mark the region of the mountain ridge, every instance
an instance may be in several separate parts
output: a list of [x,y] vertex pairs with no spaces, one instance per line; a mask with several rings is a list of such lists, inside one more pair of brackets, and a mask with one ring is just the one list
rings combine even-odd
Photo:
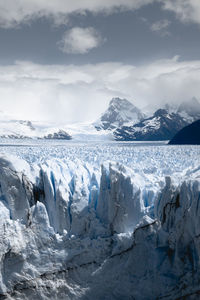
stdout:
[[187,122],[177,114],[173,113],[168,113],[167,110],[160,109],[155,112],[153,116],[142,121],[132,126],[127,126],[129,127],[124,126],[115,130],[113,134],[114,134],[115,140],[120,141],[135,141],[133,140],[147,141],[168,140],[172,138],[176,133],[178,131],[188,124]]
[[134,124],[131,126],[123,126],[116,129],[113,133],[115,140],[120,141],[149,141],[164,140],[168,140],[172,139],[175,134],[184,127],[195,121],[200,118],[200,104],[197,99],[193,97],[191,101],[187,101],[183,102],[178,106],[176,107],[166,104],[163,109],[159,109],[151,116],[145,119],[138,123]]
[[184,127],[200,118],[200,102],[194,97],[188,101],[184,101],[178,105],[165,104],[151,115],[147,117],[143,112],[132,103],[126,99],[116,98],[111,99],[107,109],[102,113],[100,118],[96,122],[88,123],[64,124],[60,125],[54,124],[33,122],[29,120],[17,120],[6,115],[2,112],[0,112],[0,138],[23,139],[57,139],[68,140],[73,139],[83,141],[91,140],[100,141],[108,140],[127,141],[142,141],[171,140],[176,133]]

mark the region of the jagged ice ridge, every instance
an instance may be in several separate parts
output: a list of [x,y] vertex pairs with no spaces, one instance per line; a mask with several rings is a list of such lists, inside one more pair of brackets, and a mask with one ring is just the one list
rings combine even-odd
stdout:
[[[0,158],[0,254],[1,258],[0,293],[2,299],[95,299],[174,299],[186,296],[192,298],[199,294],[200,218],[200,170],[199,147],[181,147],[159,146],[150,147],[118,146],[105,145],[103,150],[89,144],[86,150],[80,145],[67,148],[57,147],[47,148],[44,144],[44,148],[30,147],[14,149],[8,147],[3,150],[8,153]],[[107,149],[107,158],[112,155],[114,162],[105,160]],[[165,157],[167,169],[163,169],[163,157]],[[92,163],[86,163],[86,154],[90,159]],[[103,162],[99,159],[104,151]]]

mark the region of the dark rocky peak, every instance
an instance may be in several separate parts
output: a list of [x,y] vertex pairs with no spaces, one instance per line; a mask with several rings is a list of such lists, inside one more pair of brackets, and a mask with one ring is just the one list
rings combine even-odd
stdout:
[[165,109],[159,109],[154,113],[154,117],[158,117],[165,116],[169,114],[167,110]]

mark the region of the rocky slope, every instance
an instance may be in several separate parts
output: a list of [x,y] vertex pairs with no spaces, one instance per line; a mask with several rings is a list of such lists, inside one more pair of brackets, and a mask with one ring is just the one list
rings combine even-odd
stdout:
[[185,127],[181,130],[173,137],[169,143],[170,144],[188,144],[199,145],[200,143],[200,120],[198,120],[189,125]]
[[44,139],[53,140],[71,140],[72,138],[67,132],[63,130],[59,130],[58,132],[50,133],[45,136],[44,135]]
[[182,118],[179,114],[175,113],[170,113],[166,110],[160,109],[155,112],[153,116],[142,121],[132,126],[123,126],[119,128],[114,131],[114,136],[116,140],[121,141],[132,141],[136,140],[143,141],[151,141],[168,140],[172,138],[178,131],[188,124],[186,120]]

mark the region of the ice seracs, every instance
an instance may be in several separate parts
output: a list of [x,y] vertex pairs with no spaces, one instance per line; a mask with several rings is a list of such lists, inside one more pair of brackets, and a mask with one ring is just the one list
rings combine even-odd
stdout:
[[195,298],[199,294],[200,258],[200,223],[199,219],[200,209],[199,203],[200,187],[200,168],[185,170],[179,181],[176,174],[169,176],[160,185],[156,185],[154,179],[155,173],[145,175],[143,171],[139,174],[132,169],[115,162],[103,164],[101,169],[87,163],[53,158],[37,165],[30,165],[23,161],[9,156],[0,158],[0,213],[1,217],[0,224],[0,298],[17,299],[107,299],[147,299],[151,300],[159,298],[172,299],[177,299],[191,295]]

